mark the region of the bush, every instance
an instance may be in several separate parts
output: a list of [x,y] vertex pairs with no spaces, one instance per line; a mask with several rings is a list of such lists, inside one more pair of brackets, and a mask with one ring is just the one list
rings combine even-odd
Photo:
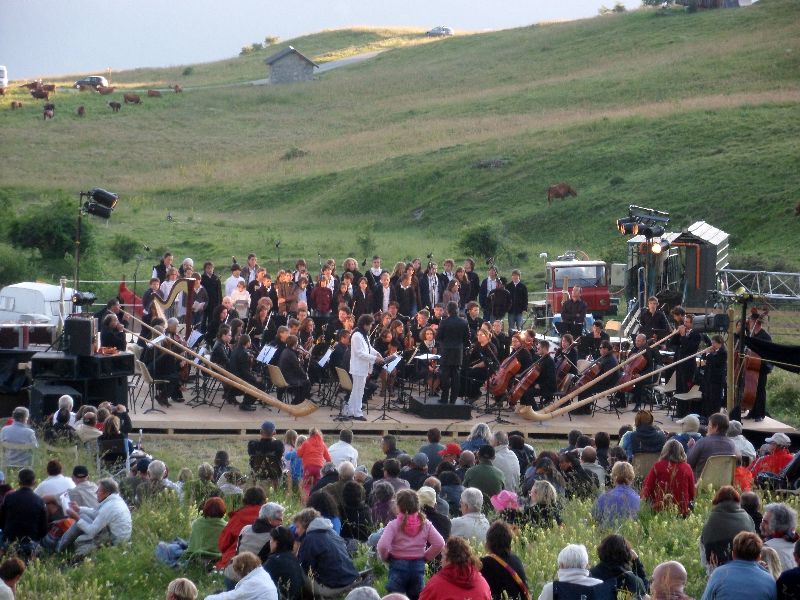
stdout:
[[367,257],[368,260],[374,252],[375,244],[375,240],[370,231],[368,231],[358,234],[356,242],[363,256]]
[[191,66],[189,66],[185,68],[182,73],[183,76],[189,76],[193,74],[194,72],[194,68]]
[[[74,252],[75,246],[76,224],[77,215],[73,201],[63,198],[50,203],[36,206],[23,215],[18,217],[9,226],[9,239],[14,246],[31,249],[38,249],[42,258],[50,260],[57,259],[63,259],[64,255]],[[81,252],[85,253],[91,245],[92,239],[92,225],[89,217],[84,217],[82,221]]]
[[264,46],[270,46],[279,43],[280,39],[278,36],[266,36],[264,42]]
[[308,155],[308,151],[303,150],[296,147],[293,147],[286,152],[281,158],[283,160],[291,160],[304,157]]
[[251,46],[245,46],[243,47],[242,47],[240,52],[239,55],[242,56],[248,55],[253,53],[253,50]]
[[19,282],[30,278],[31,270],[31,266],[28,258],[10,246],[4,244],[0,244],[0,286]]
[[110,249],[113,255],[123,264],[131,260],[135,255],[140,247],[139,241],[129,236],[122,234],[116,234],[110,244]]
[[462,231],[457,243],[459,248],[468,255],[478,256],[486,258],[495,256],[500,246],[499,236],[492,225],[483,224],[465,227]]

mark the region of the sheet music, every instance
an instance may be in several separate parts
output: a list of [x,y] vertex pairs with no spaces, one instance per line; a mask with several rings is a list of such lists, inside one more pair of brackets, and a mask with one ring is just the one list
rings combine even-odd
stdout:
[[277,350],[276,346],[267,345],[262,348],[257,357],[256,360],[264,364],[268,364],[274,356]]
[[384,365],[383,369],[388,373],[392,373],[398,365],[402,359],[402,355],[397,355],[389,362]]
[[187,346],[192,349],[200,338],[201,339],[203,335],[199,330],[193,330],[187,341]]
[[158,345],[167,338],[166,337],[166,336],[167,335],[163,334],[149,341],[148,346],[151,346]]
[[[201,348],[198,353],[201,356],[206,357],[208,356],[208,352],[205,348]],[[198,357],[196,357],[193,362],[198,365],[200,365],[202,360]]]
[[319,366],[323,368],[327,365],[332,354],[333,350],[333,348],[328,348],[328,349],[318,362]]

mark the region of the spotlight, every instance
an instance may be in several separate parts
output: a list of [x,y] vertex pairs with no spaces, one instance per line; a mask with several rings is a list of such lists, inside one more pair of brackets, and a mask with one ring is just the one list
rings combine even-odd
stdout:
[[93,304],[96,300],[96,295],[91,292],[86,292],[74,291],[71,301],[74,306],[85,306]]
[[621,235],[637,235],[638,226],[637,219],[634,217],[625,217],[616,221],[617,227]]
[[663,240],[653,240],[651,247],[651,252],[654,254],[660,254],[668,249],[670,245],[670,242],[662,239]]
[[651,225],[640,229],[640,233],[647,239],[659,238],[661,236],[665,233],[664,227],[659,225]]
[[118,195],[100,188],[94,188],[87,192],[81,192],[81,196],[87,196],[91,199],[83,204],[83,210],[88,214],[100,217],[106,219],[110,217],[118,201]]

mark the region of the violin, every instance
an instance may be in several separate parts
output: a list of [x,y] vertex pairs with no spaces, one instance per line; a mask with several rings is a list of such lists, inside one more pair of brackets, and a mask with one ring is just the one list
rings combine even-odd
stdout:
[[508,402],[510,407],[514,407],[519,401],[531,386],[533,386],[540,376],[542,371],[541,358],[531,366],[521,377],[508,397]]
[[508,389],[509,384],[513,378],[520,370],[522,366],[516,355],[517,355],[517,350],[507,358],[503,362],[496,373],[491,376],[488,381],[488,388],[491,394],[496,398],[501,397]]

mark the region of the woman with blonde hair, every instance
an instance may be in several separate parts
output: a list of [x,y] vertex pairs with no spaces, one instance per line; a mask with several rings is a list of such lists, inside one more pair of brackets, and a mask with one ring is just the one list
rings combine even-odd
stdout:
[[278,600],[278,594],[277,589],[268,572],[262,568],[262,560],[252,552],[243,552],[235,557],[232,562],[232,567],[239,579],[234,589],[229,591],[207,596],[205,600]]
[[686,463],[686,454],[680,441],[671,438],[664,446],[660,455],[660,460],[655,463],[645,478],[640,496],[649,501],[654,511],[660,511],[669,506],[677,506],[681,515],[687,516],[692,507],[695,494],[695,483],[693,469]]
[[638,494],[631,486],[635,476],[634,469],[630,463],[622,461],[614,464],[611,473],[611,479],[615,486],[598,497],[592,511],[593,518],[604,526],[613,526],[625,519],[634,519],[638,514],[640,506],[640,498]]
[[553,485],[548,480],[540,479],[534,482],[530,492],[530,503],[525,511],[525,515],[530,522],[535,525],[549,527],[554,521],[560,526],[563,522],[561,516],[561,510],[558,493]]
[[195,585],[189,579],[183,578],[178,578],[171,581],[168,585],[166,592],[166,600],[196,600],[197,598],[198,591]]

